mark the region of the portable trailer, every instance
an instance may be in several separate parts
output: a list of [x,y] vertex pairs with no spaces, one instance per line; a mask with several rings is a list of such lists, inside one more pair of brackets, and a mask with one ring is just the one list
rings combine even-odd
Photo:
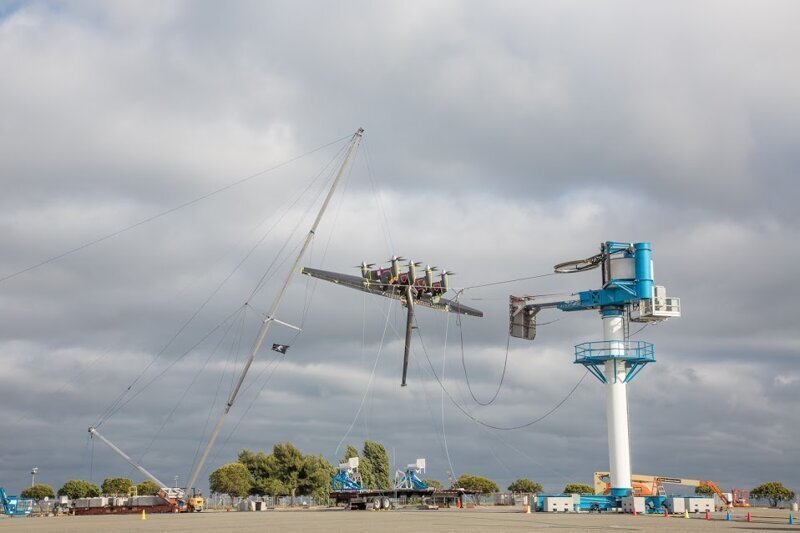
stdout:
[[82,498],[71,501],[69,512],[75,515],[135,514],[143,512],[154,514],[179,512],[177,506],[172,502],[159,495],[153,496],[136,496],[121,498],[110,497]]
[[473,496],[477,493],[463,489],[439,489],[429,488],[427,489],[386,489],[340,490],[330,491],[330,498],[338,505],[343,505],[345,509],[354,510],[380,509],[387,510],[392,508],[399,498],[414,498],[429,499],[435,503],[444,502],[448,507],[451,502],[463,502],[466,496]]

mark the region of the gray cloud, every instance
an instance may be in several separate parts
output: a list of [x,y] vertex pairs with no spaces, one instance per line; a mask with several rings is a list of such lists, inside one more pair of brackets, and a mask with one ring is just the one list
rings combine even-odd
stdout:
[[[307,264],[338,270],[398,253],[455,270],[458,288],[549,272],[554,262],[591,255],[603,239],[653,241],[657,281],[684,300],[684,318],[644,329],[636,338],[655,342],[658,362],[639,376],[629,389],[633,471],[711,479],[744,488],[774,478],[800,488],[792,463],[800,437],[792,415],[800,405],[793,266],[799,258],[795,196],[798,73],[790,51],[798,47],[794,3],[704,2],[684,5],[480,3],[238,3],[221,10],[216,3],[31,3],[0,10],[0,60],[12,73],[1,86],[0,156],[3,162],[0,226],[0,278],[366,127],[365,145],[318,233]],[[13,491],[26,485],[30,467],[39,466],[42,480],[57,486],[72,477],[127,475],[130,469],[102,447],[87,442],[86,428],[133,381],[273,224],[277,225],[133,389],[174,365],[102,426],[103,431],[165,480],[187,476],[206,420],[217,416],[235,373],[288,265],[284,263],[253,299],[245,320],[228,322],[176,364],[176,360],[243,303],[287,238],[286,258],[306,231],[322,180],[296,206],[288,207],[341,147],[341,143],[218,195],[0,284],[0,401],[11,414],[0,444],[0,484]],[[572,363],[572,345],[601,337],[596,315],[549,312],[534,344],[511,341],[505,382],[494,406],[475,406],[466,387],[456,320],[424,310],[418,315],[429,362],[417,339],[406,390],[399,387],[402,311],[378,299],[299,278],[281,315],[305,328],[278,368],[268,366],[275,352],[263,351],[210,465],[229,461],[243,447],[264,449],[284,439],[335,461],[334,451],[352,422],[345,444],[371,438],[383,441],[399,465],[426,455],[431,477],[446,479],[448,451],[455,471],[486,474],[505,486],[518,477],[533,477],[553,491],[607,467],[603,388],[590,377],[553,416],[525,430],[502,432],[480,427],[453,407],[430,372],[441,373],[447,332],[444,386],[472,415],[495,425],[517,425],[542,415],[563,398],[584,372]],[[495,392],[505,358],[507,295],[584,290],[598,285],[597,271],[466,290],[463,301],[487,311],[485,320],[463,319],[464,357],[475,394],[484,401]],[[268,341],[290,342],[294,333],[276,328]],[[389,329],[380,349],[387,308]]]

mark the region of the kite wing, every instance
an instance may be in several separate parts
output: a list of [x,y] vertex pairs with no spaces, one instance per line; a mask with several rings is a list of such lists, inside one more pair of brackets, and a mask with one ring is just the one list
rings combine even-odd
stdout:
[[[365,292],[398,300],[405,300],[407,286],[399,284],[384,284],[380,281],[371,281],[359,276],[345,274],[304,267],[301,271],[302,274]],[[433,297],[422,293],[414,296],[414,303],[437,310],[447,312],[478,317],[483,317],[482,311],[464,305],[457,301],[439,297]]]

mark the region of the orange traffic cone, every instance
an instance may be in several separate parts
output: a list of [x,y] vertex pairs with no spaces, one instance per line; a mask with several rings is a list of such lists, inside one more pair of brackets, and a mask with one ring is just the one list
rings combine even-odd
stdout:
[[706,510],[705,514],[705,518],[706,520],[710,520],[710,514],[708,510]]
[[635,505],[633,508],[633,516],[638,516],[638,514]]
[[665,507],[664,511],[664,515],[662,516],[667,517],[668,517],[668,511]]
[[747,522],[751,522],[752,521],[751,517],[751,513],[748,511],[746,519]]

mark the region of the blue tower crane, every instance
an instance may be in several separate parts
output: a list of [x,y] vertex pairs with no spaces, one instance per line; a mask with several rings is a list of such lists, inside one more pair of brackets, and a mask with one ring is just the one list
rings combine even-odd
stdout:
[[611,491],[612,496],[626,496],[632,493],[627,404],[627,385],[648,363],[655,362],[653,344],[648,342],[627,340],[628,321],[643,322],[656,322],[680,316],[680,301],[676,298],[667,298],[664,287],[654,285],[651,245],[647,242],[631,243],[608,241],[601,244],[600,253],[591,257],[557,264],[553,269],[558,273],[576,273],[600,267],[602,271],[602,285],[600,289],[557,295],[510,297],[510,335],[532,341],[536,335],[536,316],[542,309],[553,308],[568,312],[598,310],[603,320],[604,341],[585,342],[576,346],[574,363],[583,365],[606,386],[606,399]]

